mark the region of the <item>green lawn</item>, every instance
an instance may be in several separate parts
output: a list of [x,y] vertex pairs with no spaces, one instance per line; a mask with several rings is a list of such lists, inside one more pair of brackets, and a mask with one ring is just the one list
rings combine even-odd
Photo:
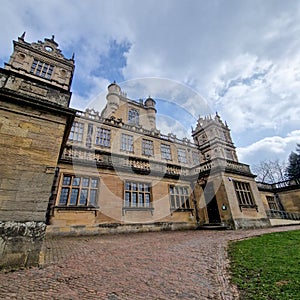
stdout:
[[241,300],[251,299],[252,300],[260,299],[277,300],[300,300],[300,230],[294,231],[268,234],[246,240],[229,243],[229,256],[231,263],[231,270],[232,282],[238,286],[240,292]]

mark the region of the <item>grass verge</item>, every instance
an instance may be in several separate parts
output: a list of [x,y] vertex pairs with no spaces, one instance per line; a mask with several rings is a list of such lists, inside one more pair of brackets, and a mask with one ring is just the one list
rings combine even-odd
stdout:
[[230,266],[231,278],[232,283],[236,284],[240,292],[240,300],[265,300],[293,300],[300,299],[300,230],[292,231],[268,234],[253,238],[241,241],[233,242],[229,244],[228,254],[231,262]]

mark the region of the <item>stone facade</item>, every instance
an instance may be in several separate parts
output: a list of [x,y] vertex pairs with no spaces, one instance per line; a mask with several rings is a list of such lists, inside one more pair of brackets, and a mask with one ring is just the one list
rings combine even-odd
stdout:
[[[156,114],[155,101],[149,98],[137,102],[128,98],[115,82],[108,86],[107,105],[101,113],[91,109],[77,113],[68,141],[60,158],[52,195],[50,202],[48,233],[73,234],[87,232],[105,232],[118,231],[143,229],[147,223],[147,230],[153,225],[156,229],[158,224],[164,224],[161,228],[192,228],[209,223],[218,223],[230,228],[264,227],[270,225],[252,173],[247,165],[239,163],[228,125],[223,123],[219,115],[199,119],[196,127],[192,134],[194,141],[177,138],[175,134],[164,135],[156,128]],[[95,187],[91,187],[92,180],[98,183]],[[94,198],[90,199],[92,192],[97,194]],[[243,193],[249,194],[248,198],[243,197]],[[237,188],[245,189],[237,192]],[[147,186],[148,191],[143,190]]]
[[300,210],[299,197],[299,183],[286,183],[283,187],[257,184],[249,166],[239,162],[228,126],[218,115],[200,118],[192,132],[193,142],[187,138],[178,139],[174,133],[162,134],[156,124],[156,102],[152,98],[136,101],[129,98],[116,82],[108,85],[107,104],[101,113],[92,109],[77,111],[69,108],[71,94],[70,90],[74,69],[74,58],[68,59],[64,57],[53,37],[36,43],[26,43],[24,33],[14,44],[14,52],[4,69],[0,69],[0,162],[1,166],[0,181],[0,267],[36,265],[47,225],[47,233],[67,235],[187,229],[211,224],[234,229],[270,226],[274,213],[289,210],[294,218]]
[[[0,208],[1,234],[0,238],[1,248],[1,267],[12,266],[24,266],[37,264],[40,246],[45,232],[45,216],[52,187],[57,162],[62,149],[62,145],[66,142],[74,117],[75,111],[68,108],[71,94],[69,84],[73,68],[69,68],[75,63],[57,55],[57,45],[54,39],[39,43],[40,47],[49,47],[36,50],[36,45],[26,43],[22,35],[14,45],[14,51],[9,62],[4,69],[0,69],[0,162],[1,166],[0,183]],[[69,80],[51,79],[52,74],[56,74],[57,69],[66,66],[66,77],[70,76]],[[44,50],[46,64],[40,55]],[[35,59],[39,59],[35,69],[33,69]],[[54,54],[48,54],[50,46]],[[40,73],[36,74],[38,68]]]

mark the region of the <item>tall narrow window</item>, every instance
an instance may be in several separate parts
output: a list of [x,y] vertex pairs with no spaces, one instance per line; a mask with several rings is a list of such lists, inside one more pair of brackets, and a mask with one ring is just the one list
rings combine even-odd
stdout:
[[126,181],[124,185],[124,207],[129,208],[133,208],[137,207],[144,208],[150,208],[151,206],[151,187],[149,183]]
[[142,154],[146,156],[153,156],[154,153],[153,148],[153,141],[145,139],[142,139]]
[[76,141],[81,142],[83,139],[83,134],[84,124],[79,122],[75,121],[72,126],[69,137],[69,140],[74,141]]
[[110,143],[111,131],[108,129],[97,127],[96,134],[95,144],[101,146],[106,147],[110,147]]
[[170,202],[170,206],[172,210],[182,209],[183,210],[190,209],[189,195],[187,186],[178,186],[170,185],[169,188]]
[[34,59],[33,64],[32,62],[30,73],[34,74],[47,79],[50,79],[54,68],[54,66],[43,62],[36,59]]
[[171,150],[170,145],[161,144],[161,155],[162,159],[170,160],[172,159],[171,156]]
[[130,109],[128,113],[128,123],[134,125],[139,125],[139,112],[135,109]]
[[226,149],[225,151],[226,159],[233,160],[233,155],[231,150],[230,149]]
[[279,209],[278,205],[274,196],[266,196],[269,207],[272,210],[279,210]]
[[187,163],[186,150],[184,149],[179,149],[177,150],[178,156],[178,162]]
[[86,140],[86,146],[89,148],[91,148],[92,142],[93,128],[93,124],[88,124],[88,128]]
[[134,151],[133,144],[133,136],[125,134],[122,134],[121,137],[121,150],[123,151],[132,152]]
[[92,178],[84,176],[67,175],[63,175],[58,206],[91,206],[95,207],[97,203],[98,179],[96,178]]
[[253,196],[251,191],[250,184],[247,182],[233,181],[235,189],[239,203],[242,206],[255,206],[254,199],[253,201]]

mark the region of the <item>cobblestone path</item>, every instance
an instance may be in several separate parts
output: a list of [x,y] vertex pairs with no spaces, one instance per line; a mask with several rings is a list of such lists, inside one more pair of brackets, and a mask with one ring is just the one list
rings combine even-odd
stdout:
[[238,299],[238,295],[234,287],[229,284],[227,269],[226,248],[228,241],[239,239],[270,232],[300,229],[300,225],[267,229],[236,231],[187,231],[126,234],[85,237],[47,238],[44,244],[45,258],[45,265],[41,268],[33,268],[11,272],[0,272],[0,299],[96,299],[114,300],[187,299],[215,299]]

